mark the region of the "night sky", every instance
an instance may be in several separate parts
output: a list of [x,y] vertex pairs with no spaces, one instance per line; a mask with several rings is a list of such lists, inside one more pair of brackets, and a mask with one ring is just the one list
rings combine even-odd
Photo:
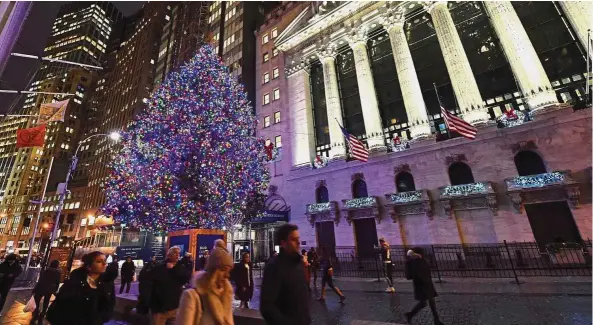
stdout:
[[[60,6],[69,2],[47,2],[35,2],[22,30],[18,41],[12,50],[15,52],[36,55],[42,55],[47,39],[51,32],[51,28]],[[0,89],[26,90],[26,87],[29,73],[33,73],[37,63],[35,60],[19,58],[13,58],[9,59],[6,69],[0,77]],[[123,14],[127,16],[132,14],[139,10],[146,2],[142,1],[134,2],[129,1],[121,2],[118,1],[113,3]],[[11,104],[17,97],[17,95],[7,94],[0,94],[0,114],[6,112]],[[24,95],[15,108],[19,107],[24,99]]]

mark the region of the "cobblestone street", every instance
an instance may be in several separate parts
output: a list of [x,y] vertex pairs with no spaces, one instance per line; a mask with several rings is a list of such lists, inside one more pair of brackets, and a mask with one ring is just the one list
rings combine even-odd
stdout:
[[[592,312],[591,283],[566,281],[550,282],[540,282],[533,280],[518,286],[505,281],[472,279],[451,280],[444,284],[436,284],[440,295],[437,299],[437,305],[443,321],[447,324],[464,325],[468,324],[503,325],[589,325],[592,321]],[[397,293],[392,295],[382,292],[385,284],[355,279],[337,279],[336,283],[348,298],[344,305],[339,304],[336,295],[329,292],[326,302],[322,303],[315,300],[315,291],[312,295],[313,325],[348,325],[354,320],[362,320],[392,323],[404,323],[403,313],[411,309],[415,303],[409,282],[400,281],[396,282]],[[22,312],[24,302],[30,296],[29,291],[15,291],[9,297],[0,324],[27,325],[32,314]],[[427,307],[414,318],[413,324],[422,325],[432,324],[431,312]],[[257,287],[251,305],[255,309],[259,309],[259,287]],[[112,321],[108,325],[128,324],[120,321]]]

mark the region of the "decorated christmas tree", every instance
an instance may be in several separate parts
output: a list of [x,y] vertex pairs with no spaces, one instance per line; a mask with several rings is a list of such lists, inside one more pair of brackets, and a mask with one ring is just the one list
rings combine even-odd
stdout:
[[265,164],[264,141],[255,137],[256,120],[243,88],[235,81],[210,45],[204,45],[191,61],[169,75],[148,100],[146,110],[138,116],[129,129],[123,134],[121,146],[110,164],[111,173],[104,185],[107,200],[102,209],[104,213],[129,226],[158,231],[187,228],[222,228],[232,220],[239,220],[248,208],[248,204],[266,189],[269,177]]

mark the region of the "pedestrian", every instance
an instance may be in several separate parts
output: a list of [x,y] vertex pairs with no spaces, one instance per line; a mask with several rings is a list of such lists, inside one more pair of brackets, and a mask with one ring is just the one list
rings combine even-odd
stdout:
[[129,294],[131,284],[134,280],[135,274],[135,265],[131,257],[127,256],[125,261],[122,265],[121,269],[120,278],[121,283],[119,292],[120,296],[123,292],[125,285],[126,287],[126,294]]
[[0,264],[0,316],[8,294],[10,290],[13,285],[15,280],[22,272],[22,268],[18,261],[17,254],[11,253],[6,256],[5,261]]
[[311,290],[310,283],[310,265],[308,261],[307,251],[304,249],[302,249],[301,254],[302,256],[305,273],[305,279],[309,290]]
[[[43,323],[43,320],[49,306],[51,296],[56,294],[57,290],[58,290],[61,278],[61,272],[59,268],[59,260],[52,260],[49,266],[41,275],[32,292],[36,307],[33,313],[32,323],[36,322]],[[43,308],[41,308],[41,300],[43,297]]]
[[119,257],[116,255],[112,255],[112,262],[108,264],[109,271],[110,270],[114,270],[118,272],[119,274]]
[[254,286],[253,277],[253,268],[251,263],[250,254],[246,251],[242,256],[242,260],[234,266],[231,278],[235,284],[236,288],[235,295],[238,298],[236,299],[241,301],[239,308],[246,307],[244,308],[249,308],[249,302],[253,295]]
[[206,249],[203,253],[199,260],[200,260],[199,268],[202,270],[205,269],[205,266],[210,253],[209,250]]
[[194,279],[193,284],[195,288],[185,290],[182,295],[180,305],[177,312],[177,316],[176,325],[234,325],[232,304],[233,296],[233,289],[229,280],[233,264],[233,259],[224,246],[224,241],[220,240],[223,245],[215,245],[211,252],[204,270],[197,273]]
[[305,281],[305,274],[301,255],[299,254],[300,248],[300,238],[297,225],[285,224],[277,229],[275,236],[276,242],[280,244],[281,248],[278,256],[270,260],[265,267],[260,296],[260,311],[265,321],[270,325],[307,325],[311,324],[311,318],[310,314],[308,285]]
[[179,263],[181,249],[175,245],[168,250],[166,260],[161,264],[157,264],[150,273],[150,288],[144,292],[145,296],[140,299],[148,302],[151,315],[151,325],[157,325],[174,324],[178,306],[183,290],[183,286],[187,283],[191,276],[188,268]]
[[316,290],[317,288],[316,282],[317,284],[318,271],[320,266],[319,261],[319,257],[315,247],[311,247],[311,248],[308,254],[308,261],[310,265],[310,274],[312,274],[313,278],[313,286]]
[[138,297],[138,303],[136,309],[139,314],[146,314],[149,312],[149,308],[150,302],[145,299],[149,297],[152,284],[151,277],[151,272],[156,265],[156,256],[152,256],[150,260],[145,263],[138,276],[138,290],[139,288]]
[[424,251],[422,247],[417,247],[407,252],[408,258],[406,262],[406,278],[413,281],[414,294],[415,298],[418,302],[410,312],[404,313],[408,324],[410,324],[412,319],[418,312],[429,304],[433,317],[435,325],[444,325],[440,320],[435,302],[435,298],[437,295],[431,276],[430,268],[424,257]]
[[321,255],[322,253],[322,258],[320,262],[322,269],[321,292],[321,296],[317,299],[320,301],[325,301],[326,285],[334,291],[340,298],[340,303],[342,303],[346,298],[342,293],[338,287],[333,284],[333,265],[331,261],[331,258],[327,250],[322,250]]
[[54,325],[100,325],[108,322],[111,318],[115,305],[114,281],[118,275],[116,269],[112,267],[107,267],[106,256],[97,250],[83,256],[82,261],[83,265],[71,273],[69,278],[60,289],[54,302],[52,303],[47,312],[47,320]]
[[392,293],[396,292],[393,286],[393,277],[392,279],[393,266],[391,258],[390,246],[384,238],[379,238],[380,249],[380,253],[382,265],[384,276],[387,282],[388,286],[385,292]]
[[[193,264],[192,256],[190,252],[186,252],[184,255],[184,256],[180,261],[180,263],[188,269],[190,273],[190,275],[193,274],[194,262]],[[187,286],[185,287],[189,287],[189,282],[191,278],[191,275],[189,279],[188,278],[188,283],[184,284]]]

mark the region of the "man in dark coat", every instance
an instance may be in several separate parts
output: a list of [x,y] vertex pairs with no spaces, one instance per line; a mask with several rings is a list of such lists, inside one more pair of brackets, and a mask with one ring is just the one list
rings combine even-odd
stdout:
[[150,292],[152,285],[151,273],[155,266],[157,265],[155,256],[152,256],[151,260],[147,261],[144,265],[138,276],[138,287],[139,291],[138,304],[136,309],[139,314],[144,314],[148,313],[150,305],[150,301],[145,300],[150,297]]
[[253,277],[253,268],[251,263],[250,254],[246,252],[247,253],[243,253],[241,262],[237,263],[234,267],[232,271],[231,278],[235,284],[236,288],[235,295],[236,299],[241,301],[239,308],[244,307],[249,309],[249,302],[253,295],[254,286]]
[[181,295],[183,291],[183,287],[189,280],[191,276],[190,270],[185,266],[179,263],[181,249],[175,246],[170,248],[167,254],[167,258],[164,263],[156,265],[149,274],[150,289],[144,292],[144,297],[140,297],[139,300],[148,302],[149,308],[152,315],[152,324],[157,325],[164,325],[168,322],[174,322]]
[[310,308],[309,304],[310,296],[307,284],[305,278],[304,266],[300,253],[300,238],[297,226],[290,224],[283,224],[276,232],[276,241],[280,243],[281,249],[280,254],[268,261],[265,267],[260,296],[260,311],[267,324],[272,325],[307,325],[311,324]]
[[320,260],[317,252],[315,248],[316,247],[311,247],[310,251],[309,251],[307,256],[310,267],[310,273],[313,277],[313,286],[316,290],[317,286],[316,284],[317,282],[318,273],[320,266]]
[[[61,278],[61,273],[59,267],[59,261],[53,260],[45,271],[41,275],[33,290],[34,300],[36,304],[36,308],[33,314],[33,321],[37,320],[41,324],[42,324],[44,316],[49,306],[51,296],[55,294],[58,290]],[[43,309],[40,305],[42,297],[43,299]]]
[[16,255],[12,253],[7,256],[4,262],[0,264],[0,316],[3,307],[6,301],[7,296],[10,290],[13,285],[15,280],[22,272],[22,268],[18,262]]
[[430,268],[424,257],[424,249],[417,247],[412,250],[408,251],[408,259],[406,262],[406,278],[409,280],[413,280],[414,294],[416,300],[420,302],[409,312],[405,314],[408,324],[410,324],[413,317],[422,309],[426,306],[428,301],[434,320],[434,325],[444,325],[440,320],[435,301],[437,294],[431,277]]
[[121,282],[120,289],[119,293],[122,294],[124,289],[124,286],[126,286],[126,294],[129,294],[131,283],[134,279],[135,271],[135,267],[134,262],[133,262],[131,257],[127,256],[126,261],[122,264],[121,271],[121,276],[120,278]]

